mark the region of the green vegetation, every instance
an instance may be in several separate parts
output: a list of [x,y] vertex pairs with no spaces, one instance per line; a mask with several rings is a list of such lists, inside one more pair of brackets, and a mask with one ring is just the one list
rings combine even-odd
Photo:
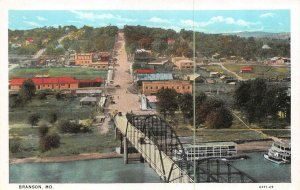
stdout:
[[[208,34],[197,32],[195,34],[196,57],[210,57],[216,53],[218,53],[221,57],[228,58],[231,56],[242,57],[246,60],[259,60],[271,57],[277,56],[290,57],[290,40],[285,40],[266,38],[255,38],[251,37],[247,38],[239,37],[235,35]],[[150,28],[143,26],[125,26],[124,31],[126,42],[126,48],[131,55],[138,48],[150,49],[156,53],[161,55],[174,56],[181,56],[190,57],[192,56],[193,36],[193,31],[188,31],[183,29],[178,33],[173,30],[167,29],[169,30],[158,28]],[[168,38],[175,39],[175,43],[171,44],[166,43]],[[272,48],[267,50],[262,49],[263,44],[267,44]]]
[[31,124],[32,127],[37,125],[37,124],[39,121],[41,117],[38,113],[33,113],[35,114],[31,114],[28,118],[28,123]]
[[71,122],[67,120],[62,120],[58,123],[57,127],[61,133],[87,133],[92,131],[91,129],[91,125],[85,125],[75,122]]
[[18,97],[23,103],[27,103],[29,101],[35,96],[36,89],[35,85],[31,79],[28,79],[24,81],[19,92]]
[[274,118],[274,119],[278,118],[278,113],[281,112],[283,113],[283,117],[288,121],[290,121],[290,104],[291,100],[287,93],[287,89],[282,87],[274,86],[268,86],[265,80],[261,79],[256,79],[254,80],[240,83],[234,94],[236,107],[242,111],[245,115],[249,123],[260,122],[264,120],[269,117]]
[[157,106],[158,112],[164,116],[165,119],[167,115],[173,117],[175,112],[178,108],[178,102],[177,97],[178,99],[178,93],[173,89],[160,89],[157,94],[157,100],[158,98]]
[[[20,55],[30,55],[35,54],[39,49],[46,48],[45,54],[50,55],[59,55],[64,54],[64,50],[73,49],[79,52],[109,51],[113,48],[115,37],[119,29],[115,26],[110,26],[95,28],[87,26],[83,26],[82,28],[78,29],[74,26],[60,26],[57,28],[51,27],[47,27],[39,28],[28,30],[8,30],[10,46],[9,44],[9,52]],[[62,41],[62,45],[58,44],[58,40],[65,35]],[[22,45],[19,47],[14,44]]]
[[13,128],[10,131],[10,135],[15,134],[10,139],[10,146],[12,147],[18,141],[21,147],[15,152],[10,151],[10,158],[17,158],[34,157],[65,156],[84,153],[97,152],[101,153],[114,151],[117,143],[114,139],[114,133],[111,127],[107,134],[99,134],[98,129],[94,128],[92,133],[80,133],[72,135],[68,134],[59,134],[60,138],[60,146],[57,148],[49,150],[45,152],[39,152],[39,135],[38,128],[30,128],[25,127],[17,129]]
[[59,76],[73,76],[79,79],[93,79],[97,77],[100,77],[105,78],[107,73],[107,71],[99,70],[91,68],[76,68],[72,67],[74,68],[17,68],[12,70],[9,74],[10,78],[27,77],[29,78],[38,75],[48,75],[52,77]]
[[54,131],[49,132],[49,129],[47,125],[45,124],[41,124],[43,125],[39,126],[39,138],[40,136],[39,143],[39,149],[41,152],[45,152],[53,148],[58,148],[60,145],[60,136]]
[[65,50],[69,49],[73,49],[77,52],[85,52],[106,51],[111,51],[114,45],[115,41],[115,36],[117,35],[118,29],[116,26],[109,26],[97,28],[95,28],[88,26],[83,26],[82,28],[72,31],[67,37],[63,39],[62,43]]
[[[281,79],[285,78],[290,77],[289,70],[291,69],[287,66],[276,67],[274,66],[257,65],[241,64],[224,64],[225,67],[230,70],[237,73],[239,75],[243,78],[246,79],[260,78],[271,79]],[[245,68],[243,67],[249,67],[253,68],[253,71],[250,73],[239,73],[241,68]]]
[[[80,97],[76,98],[65,98],[61,100],[57,100],[54,95],[47,95],[47,100],[40,100],[37,98],[33,99],[25,105],[21,107],[10,107],[9,112],[9,119],[10,125],[18,124],[22,123],[26,123],[29,116],[34,113],[40,113],[41,119],[47,121],[49,117],[49,112],[58,110],[57,113],[58,117],[73,120],[84,119],[89,118],[93,116],[95,111],[95,107],[91,107],[87,106],[81,107],[79,103]],[[14,97],[10,97],[10,101],[15,98]]]

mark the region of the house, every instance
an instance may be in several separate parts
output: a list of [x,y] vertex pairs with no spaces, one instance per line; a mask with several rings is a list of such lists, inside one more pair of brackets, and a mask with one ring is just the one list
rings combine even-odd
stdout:
[[210,77],[215,78],[220,77],[221,74],[218,72],[210,72]]
[[274,57],[269,59],[266,61],[266,65],[267,64],[277,65],[290,64],[290,58],[278,57]]
[[165,66],[169,66],[171,65],[172,67],[172,63],[169,62],[168,59],[156,59],[156,60],[148,62],[147,65],[151,68],[155,69],[164,68]]
[[170,45],[175,43],[176,42],[175,39],[171,38],[167,38],[167,44]]
[[142,95],[141,98],[141,110],[151,110],[156,109],[157,99],[157,97],[152,95],[153,96],[148,96]]
[[240,73],[252,73],[253,69],[252,67],[244,67],[246,68],[241,68],[240,71]]
[[142,93],[146,95],[154,95],[161,89],[175,89],[177,93],[182,93],[180,94],[187,93],[192,93],[192,85],[187,81],[148,81],[142,83]]
[[184,58],[186,59],[175,60],[175,62],[173,62],[176,67],[176,69],[180,70],[193,69],[194,67],[194,61]]
[[[99,77],[91,80],[79,80],[73,77],[33,77],[31,79],[35,85],[36,86],[36,90],[44,90],[48,89],[53,90],[58,90],[75,89],[87,87],[100,87],[103,81],[104,80]],[[21,87],[24,81],[28,79],[29,78],[14,78],[9,81],[9,90],[18,91]]]
[[26,46],[32,43],[33,43],[33,38],[31,37],[29,37],[25,39],[25,44]]
[[184,79],[190,81],[195,81],[196,83],[199,82],[204,82],[204,81],[200,74],[194,73],[196,74],[192,74],[184,76]]

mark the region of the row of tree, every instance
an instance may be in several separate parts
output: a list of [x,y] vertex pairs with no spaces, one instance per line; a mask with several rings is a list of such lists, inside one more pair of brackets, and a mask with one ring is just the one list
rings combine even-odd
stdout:
[[[286,39],[256,38],[251,37],[249,38],[240,37],[236,35],[210,34],[207,34],[199,32],[195,32],[195,48],[196,56],[200,57],[204,56],[209,57],[216,53],[220,53],[220,57],[228,57],[233,56],[242,57],[247,60],[253,59],[254,60],[267,58],[277,56],[290,57],[290,41]],[[193,53],[193,31],[190,31],[182,29],[179,33],[173,30],[157,28],[151,28],[143,26],[125,26],[124,31],[127,51],[132,54],[137,48],[151,49],[152,51],[161,55],[167,55],[192,57]],[[175,43],[167,44],[167,39],[170,38],[175,39]],[[262,46],[267,43],[272,49],[263,49]]]
[[257,79],[245,82],[241,82],[235,91],[234,98],[235,96],[235,104],[236,108],[242,110],[245,115],[249,123],[260,122],[267,118],[267,117],[278,118],[280,112],[283,116],[289,123],[290,119],[291,110],[290,106],[291,100],[287,87],[280,87],[276,85],[271,85],[267,83],[265,79]]
[[231,126],[233,118],[231,112],[225,105],[223,101],[216,99],[208,97],[203,93],[198,94],[195,98],[195,105],[194,105],[193,100],[193,96],[188,93],[183,94],[179,94],[173,89],[162,89],[158,91],[157,96],[158,100],[157,107],[158,112],[164,116],[165,118],[169,117],[174,118],[176,111],[181,111],[184,121],[191,123],[193,123],[194,110],[194,106],[195,106],[195,125],[199,127],[200,126],[204,126],[208,128],[228,128]]

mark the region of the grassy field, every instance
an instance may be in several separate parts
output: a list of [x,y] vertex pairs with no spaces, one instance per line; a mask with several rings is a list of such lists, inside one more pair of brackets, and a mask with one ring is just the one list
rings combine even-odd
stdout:
[[[235,64],[224,64],[225,67],[230,70],[237,73],[240,76],[245,79],[258,78],[258,77],[263,78],[276,78],[278,77],[280,79],[284,78],[289,77],[289,68],[286,66],[279,67],[275,67],[260,65],[249,65],[245,64],[241,65]],[[240,73],[240,69],[246,67],[251,67],[253,68],[253,72],[251,73]]]
[[93,79],[97,77],[107,78],[106,77],[107,71],[94,69],[92,68],[85,68],[75,67],[77,68],[72,67],[68,68],[63,67],[61,68],[16,68],[12,70],[8,73],[10,78],[23,77],[29,77],[27,78],[33,77],[37,75],[48,75],[52,77],[59,76],[71,76],[75,77],[79,79]]
[[[279,119],[275,121],[269,120],[268,122],[262,123],[258,126],[257,124],[251,124],[250,127],[257,130],[262,131],[265,135],[262,135],[261,133],[251,130],[245,126],[242,122],[235,117],[233,117],[233,122],[231,127],[227,129],[210,129],[202,128],[196,130],[196,141],[199,142],[225,141],[234,141],[238,142],[243,141],[262,140],[270,138],[267,135],[275,136],[276,137],[290,137],[291,133],[289,129],[284,129],[287,123]],[[183,122],[182,116],[179,113],[176,117],[177,128],[176,126],[175,129],[178,136],[185,136],[185,137],[194,135],[193,127],[189,124]],[[239,113],[235,112],[236,114],[240,115]]]
[[95,111],[95,107],[87,106],[80,106],[79,97],[72,99],[58,100],[52,95],[48,95],[46,100],[39,100],[35,98],[29,103],[22,107],[10,108],[9,111],[9,120],[10,126],[16,124],[22,124],[27,123],[28,116],[34,113],[39,113],[43,120],[48,120],[48,112],[54,111],[58,113],[59,120],[60,118],[68,119],[85,119],[90,117]]
[[201,67],[205,68],[211,72],[218,72],[223,73],[224,71],[220,66],[216,65],[205,65],[201,66]]
[[84,153],[96,152],[101,153],[114,151],[117,145],[117,141],[114,140],[114,133],[112,127],[107,134],[100,134],[96,128],[94,130],[92,133],[72,134],[60,134],[61,140],[60,148],[52,149],[49,151],[42,153],[38,150],[39,142],[38,131],[38,127],[33,128],[14,128],[10,129],[10,137],[11,135],[10,143],[12,143],[19,138],[21,145],[21,151],[14,153],[10,153],[10,158],[18,158],[33,157],[40,156],[38,157],[55,156],[61,156],[74,155]]

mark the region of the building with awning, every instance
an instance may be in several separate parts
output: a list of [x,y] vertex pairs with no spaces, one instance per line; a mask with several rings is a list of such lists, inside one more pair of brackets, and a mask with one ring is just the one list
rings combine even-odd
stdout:
[[79,90],[76,90],[76,94],[79,96],[100,96],[102,92],[102,90],[94,89],[83,89]]
[[80,100],[80,104],[81,106],[84,105],[96,105],[97,103],[97,98],[95,97],[86,97],[88,96],[84,97]]

